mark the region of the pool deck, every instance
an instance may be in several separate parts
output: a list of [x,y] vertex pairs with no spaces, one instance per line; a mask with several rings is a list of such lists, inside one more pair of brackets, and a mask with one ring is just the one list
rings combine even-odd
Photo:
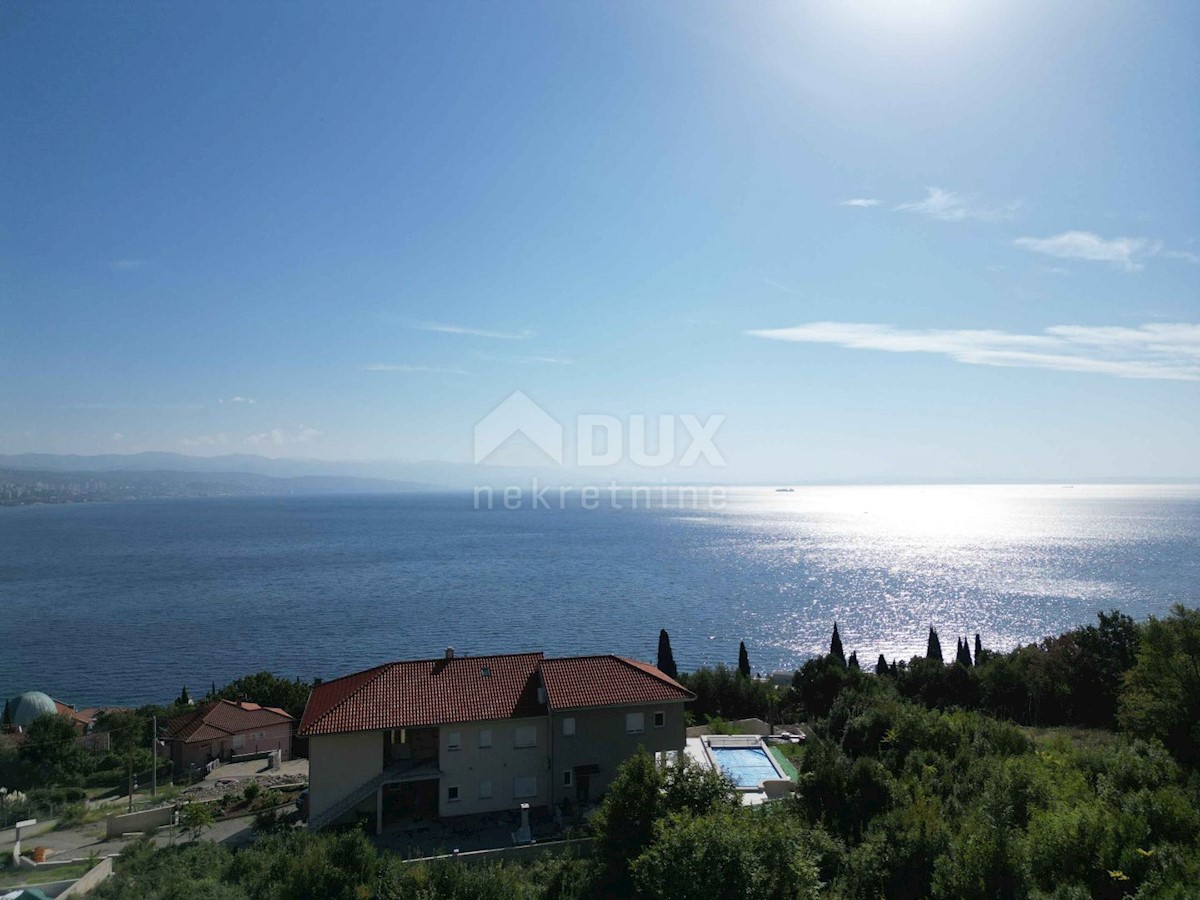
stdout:
[[[687,757],[702,766],[720,771],[720,767],[709,751],[710,746],[718,748],[761,748],[777,770],[781,780],[793,780],[769,745],[764,744],[758,736],[723,736],[709,735],[701,737],[692,737],[687,739],[684,751]],[[742,805],[749,806],[761,805],[767,801],[767,795],[763,790],[750,788],[738,788],[741,798]]]

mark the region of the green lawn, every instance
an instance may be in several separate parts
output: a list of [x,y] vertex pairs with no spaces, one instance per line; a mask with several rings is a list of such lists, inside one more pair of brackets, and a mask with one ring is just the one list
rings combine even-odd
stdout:
[[5,869],[0,878],[0,888],[7,888],[22,885],[30,885],[78,879],[91,868],[91,864],[87,860],[69,865],[45,868],[40,868],[36,870],[15,870]]
[[799,773],[793,763],[789,760],[780,746],[770,746],[769,748],[774,758],[787,777],[794,781],[798,781]]

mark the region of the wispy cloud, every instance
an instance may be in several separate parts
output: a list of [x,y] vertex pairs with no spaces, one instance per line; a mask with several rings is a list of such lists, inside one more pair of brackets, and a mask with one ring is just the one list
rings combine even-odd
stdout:
[[830,344],[853,349],[905,353],[925,353],[943,355],[965,364],[1046,369],[1104,374],[1123,378],[1200,381],[1200,324],[1146,324],[1136,328],[1124,327],[1062,325],[1050,327],[1035,335],[992,330],[901,329],[887,324],[816,322],[789,328],[750,330],[748,335],[789,342]]
[[517,356],[498,356],[488,355],[479,357],[490,361],[523,364],[573,365],[575,360],[561,354],[548,352]]
[[1022,249],[1057,258],[1111,263],[1119,266],[1130,272],[1141,270],[1144,266],[1142,259],[1161,252],[1162,242],[1144,238],[1121,237],[1112,239],[1105,239],[1095,233],[1083,231],[1069,231],[1047,238],[1020,237],[1014,241],[1014,245]]
[[875,207],[881,205],[882,200],[871,198],[851,198],[838,201],[838,205],[845,207],[864,208]]
[[1200,255],[1194,252],[1183,250],[1172,250],[1162,249],[1157,255],[1167,258],[1180,260],[1200,265]]
[[117,259],[108,261],[109,267],[115,270],[122,271],[126,271],[136,269],[147,265],[148,261],[140,259]]
[[120,432],[114,432],[111,436],[111,440],[115,442],[119,442],[125,439],[125,435]]
[[1018,208],[1020,203],[1012,203],[1005,206],[991,206],[981,203],[977,195],[959,193],[932,186],[926,188],[927,195],[924,199],[897,205],[893,210],[916,213],[936,220],[952,222],[970,220],[983,221],[999,221],[1011,218]]
[[455,367],[445,367],[421,365],[376,363],[359,367],[363,371],[402,373],[434,373],[464,375],[470,374],[465,370]]
[[180,439],[180,443],[186,446],[193,447],[216,446],[225,445],[229,443],[229,437],[224,433],[218,433],[216,434],[202,435]]
[[503,331],[478,328],[433,322],[420,322],[412,324],[415,329],[431,332],[479,337],[506,340],[524,340],[533,336],[533,332],[528,330],[514,331]]
[[289,444],[302,444],[309,443],[324,433],[320,430],[301,424],[294,430],[274,428],[267,431],[249,435],[246,439],[247,443],[254,445],[264,445],[281,446]]
[[255,405],[256,401],[252,398],[241,396],[240,395],[229,398],[217,400],[219,404],[234,404]]

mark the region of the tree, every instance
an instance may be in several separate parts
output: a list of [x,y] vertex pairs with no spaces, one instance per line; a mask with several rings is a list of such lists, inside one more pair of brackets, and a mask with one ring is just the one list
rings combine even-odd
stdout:
[[668,632],[663,628],[659,636],[657,656],[657,668],[665,674],[674,679],[678,679],[678,671],[671,646]]
[[215,820],[215,813],[212,803],[192,802],[186,805],[180,815],[180,824],[184,831],[190,834],[193,841],[198,841],[206,828],[212,825]]
[[301,718],[311,690],[311,685],[298,679],[291,680],[263,671],[252,675],[244,676],[230,683],[215,693],[216,698],[234,701],[247,700],[265,706],[281,708],[297,719]]
[[176,704],[183,706],[191,705],[191,700],[186,685],[184,685],[180,695],[176,700]]
[[980,634],[976,632],[974,642],[974,660],[977,665],[982,661],[983,651]]
[[1200,609],[1189,609],[1177,604],[1165,619],[1151,617],[1144,627],[1136,664],[1126,675],[1120,702],[1119,720],[1122,728],[1135,734],[1159,738],[1182,763],[1194,766],[1200,764]]
[[972,661],[968,642],[964,639],[957,640],[956,663],[965,667],[972,667]]
[[751,677],[751,669],[746,648],[744,641],[741,641],[739,647],[738,670],[740,675],[747,678]]
[[654,843],[633,864],[634,879],[643,896],[655,900],[707,900],[711,898],[747,898],[751,900],[805,900],[818,897],[820,885],[817,867],[807,849],[803,827],[793,816],[761,810],[732,810],[700,817],[674,815],[657,824]]
[[841,639],[836,621],[834,623],[830,646],[830,654],[845,664],[846,660]]
[[852,651],[848,661],[848,669],[860,670],[860,665],[858,660],[856,651]]
[[26,739],[20,746],[18,753],[21,763],[43,783],[61,785],[77,784],[83,773],[86,752],[77,742],[77,733],[73,720],[68,716],[48,713],[33,720],[26,729]]
[[875,669],[875,674],[878,676],[887,675],[891,674],[889,667],[884,654],[880,653]]
[[927,646],[926,659],[935,659],[939,662],[944,662],[939,638],[936,629],[931,625],[929,630],[929,634]]
[[2,721],[0,721],[0,725],[7,728],[12,725],[11,705],[11,701],[6,700],[4,705]]
[[628,865],[649,846],[654,836],[654,824],[659,815],[662,798],[663,776],[651,756],[642,746],[622,764],[591,820],[595,836],[594,849],[604,868],[600,883],[609,896],[630,896],[633,892]]

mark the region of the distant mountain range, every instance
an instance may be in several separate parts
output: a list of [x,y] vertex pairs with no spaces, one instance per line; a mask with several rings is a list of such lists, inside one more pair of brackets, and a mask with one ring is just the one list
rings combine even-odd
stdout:
[[304,473],[305,461],[275,460],[251,455],[201,458],[169,453],[146,453],[129,455],[69,456],[42,454],[0,455],[0,505],[226,496],[272,496],[337,493],[392,493],[425,489],[429,486],[411,481],[321,473]]

